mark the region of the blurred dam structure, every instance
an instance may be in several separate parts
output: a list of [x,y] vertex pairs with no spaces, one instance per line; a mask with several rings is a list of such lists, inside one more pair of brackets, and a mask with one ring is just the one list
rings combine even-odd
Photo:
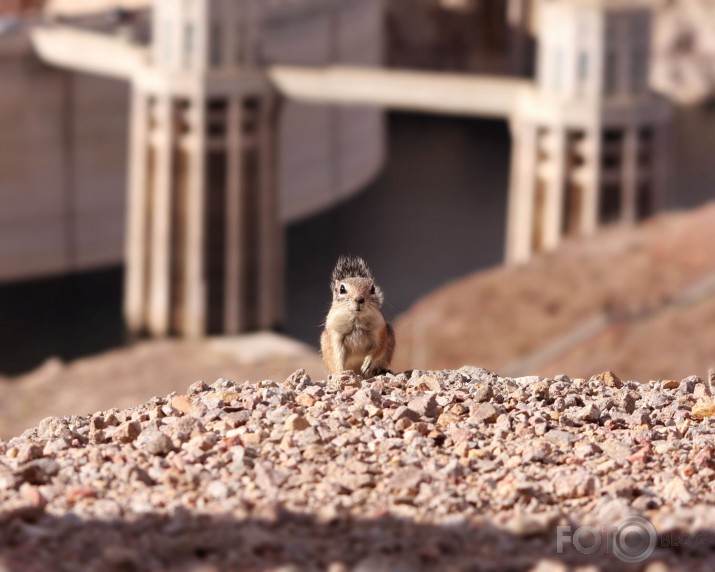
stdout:
[[[656,210],[667,180],[669,104],[648,87],[651,10],[637,0],[550,0],[539,5],[537,80],[490,75],[391,70],[381,68],[383,6],[381,0],[310,0],[261,2],[257,0],[154,0],[149,46],[59,22],[35,27],[32,38],[41,59],[60,67],[132,82],[125,314],[130,330],[161,336],[169,334],[192,337],[273,327],[281,323],[283,300],[283,222],[333,204],[376,174],[384,157],[382,109],[508,119],[514,139],[506,259],[518,263],[541,251],[554,249],[565,236],[592,234],[600,224],[616,221],[631,223]],[[293,169],[292,153],[314,153],[311,176],[327,175],[329,193],[322,195],[306,170]],[[330,110],[327,145],[314,144],[309,110]],[[530,20],[522,17],[517,52],[526,58],[525,40]],[[501,3],[511,13],[526,0]],[[528,66],[506,58],[517,72]],[[291,118],[290,106],[300,106]]]

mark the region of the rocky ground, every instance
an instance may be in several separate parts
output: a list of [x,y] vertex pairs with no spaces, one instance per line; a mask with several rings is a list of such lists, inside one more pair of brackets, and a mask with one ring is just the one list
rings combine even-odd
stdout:
[[188,384],[198,379],[214,380],[221,375],[240,381],[251,379],[282,379],[300,366],[313,375],[322,373],[323,369],[317,351],[304,344],[273,333],[262,332],[240,336],[193,341],[166,339],[140,342],[131,346],[66,363],[54,358],[33,372],[11,379],[0,379],[0,439],[14,437],[48,416],[79,415],[112,407],[121,409],[139,404],[155,395],[164,395],[172,391],[183,391]]
[[[467,367],[458,370],[409,372],[366,379],[346,373],[315,382],[301,369],[283,381],[238,384],[222,379],[210,386],[196,381],[185,393],[152,399],[138,407],[78,417],[46,418],[35,428],[0,445],[0,570],[313,570],[567,570],[715,570],[715,406],[708,383],[696,377],[638,384],[607,373],[586,379],[504,378],[482,369]],[[625,541],[623,523],[644,516],[655,528],[653,552],[644,563],[626,564],[623,556],[644,554],[637,534]],[[583,536],[574,527],[590,525],[605,539],[595,554],[583,554],[566,540],[558,550],[558,538],[577,538],[582,548],[593,546],[593,537]],[[574,526],[567,536],[557,526]]]

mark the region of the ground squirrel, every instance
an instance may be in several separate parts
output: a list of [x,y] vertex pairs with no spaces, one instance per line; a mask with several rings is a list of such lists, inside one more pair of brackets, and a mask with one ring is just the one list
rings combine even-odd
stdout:
[[352,370],[367,377],[382,373],[389,369],[395,346],[395,338],[393,328],[386,321],[381,311],[384,298],[382,291],[375,283],[371,272],[364,260],[358,257],[340,257],[333,271],[331,279],[332,303],[321,337],[321,351],[324,364],[329,373],[335,373],[347,370]]

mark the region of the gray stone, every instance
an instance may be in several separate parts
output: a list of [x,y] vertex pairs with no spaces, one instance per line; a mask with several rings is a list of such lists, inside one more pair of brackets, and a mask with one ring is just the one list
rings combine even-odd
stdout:
[[151,455],[164,456],[176,449],[171,438],[159,430],[157,429],[150,429],[142,432],[138,439],[136,441],[136,445]]
[[426,394],[415,397],[408,402],[408,408],[418,414],[420,418],[424,417],[433,418],[438,416],[440,412],[440,409],[438,405],[434,394]]

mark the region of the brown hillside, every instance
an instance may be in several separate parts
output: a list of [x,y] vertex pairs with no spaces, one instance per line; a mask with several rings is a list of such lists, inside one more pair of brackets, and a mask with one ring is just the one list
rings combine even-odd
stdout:
[[715,364],[715,294],[704,288],[707,300],[699,297],[673,305],[680,295],[715,273],[715,203],[694,211],[660,216],[637,228],[610,228],[591,239],[569,242],[557,252],[543,256],[522,267],[504,267],[474,274],[426,296],[397,320],[398,350],[395,367],[446,368],[472,363],[508,373],[526,356],[532,356],[560,339],[568,345],[570,335],[599,316],[607,316],[609,325],[562,354],[531,362],[533,374],[552,375],[565,371],[584,376],[606,369],[618,369],[621,374],[634,379],[680,377]]

